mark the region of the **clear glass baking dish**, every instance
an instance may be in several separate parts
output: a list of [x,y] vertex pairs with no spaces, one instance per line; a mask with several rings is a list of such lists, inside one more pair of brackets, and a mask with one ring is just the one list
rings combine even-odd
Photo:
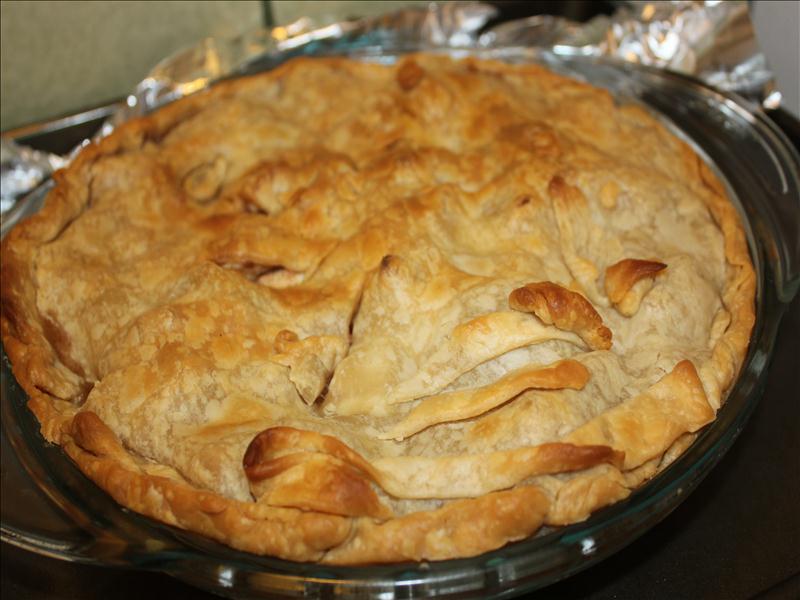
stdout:
[[[2,540],[36,552],[73,561],[161,571],[224,596],[247,598],[271,596],[355,596],[367,598],[466,597],[505,597],[540,588],[588,567],[624,547],[668,515],[691,492],[731,446],[758,402],[777,330],[786,307],[800,286],[800,157],[776,126],[758,109],[735,95],[720,93],[691,78],[631,64],[583,57],[565,57],[525,47],[488,50],[445,50],[457,56],[470,54],[516,62],[536,62],[610,90],[620,101],[644,104],[707,160],[725,182],[746,223],[751,252],[758,276],[757,317],[749,352],[741,372],[717,418],[678,460],[624,501],[600,511],[583,523],[543,532],[534,537],[473,558],[436,562],[354,567],[333,567],[291,562],[239,552],[199,536],[144,518],[121,507],[80,473],[59,448],[45,443],[38,430],[38,423],[26,407],[26,397],[13,378],[4,353],[2,364]],[[407,49],[389,50],[384,46],[341,49],[336,45],[303,49],[292,53],[343,53],[363,59],[392,62]],[[38,209],[47,191],[47,184],[28,197],[14,217],[22,217]],[[291,55],[273,54],[246,70],[250,72],[273,67]]]

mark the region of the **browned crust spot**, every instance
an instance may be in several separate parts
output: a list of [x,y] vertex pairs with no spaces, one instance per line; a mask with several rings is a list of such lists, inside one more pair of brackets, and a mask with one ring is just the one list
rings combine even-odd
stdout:
[[509,297],[509,306],[516,310],[532,313],[546,324],[552,324],[560,329],[575,332],[594,350],[610,349],[612,342],[612,332],[603,323],[602,319],[589,301],[582,295],[551,282],[539,282],[528,284],[513,291]]
[[401,65],[397,71],[396,78],[398,84],[403,91],[409,91],[415,88],[420,82],[424,76],[424,70],[420,67],[416,61],[408,60]]
[[551,198],[556,198],[566,206],[570,206],[575,204],[580,205],[584,205],[586,200],[580,189],[567,183],[561,175],[554,175],[548,183],[548,193]]
[[666,268],[666,264],[654,261],[628,258],[620,261],[606,268],[605,285],[606,292],[612,303],[617,304],[621,303],[628,291],[640,280],[647,277],[654,277]]
[[273,347],[276,353],[282,353],[288,351],[292,343],[297,342],[299,338],[297,334],[290,330],[284,329],[279,331],[276,335],[273,343]]
[[550,465],[549,473],[555,473],[576,471],[602,464],[608,464],[620,469],[624,465],[625,452],[618,450],[606,445],[583,445],[559,442],[544,444],[538,446],[542,451],[542,461]]
[[381,502],[371,484],[376,480],[373,468],[358,454],[334,437],[288,427],[273,427],[260,433],[252,440],[243,457],[243,466],[251,486],[251,490],[258,501],[277,506],[287,506],[346,516],[368,516],[379,519],[391,518],[392,511]]

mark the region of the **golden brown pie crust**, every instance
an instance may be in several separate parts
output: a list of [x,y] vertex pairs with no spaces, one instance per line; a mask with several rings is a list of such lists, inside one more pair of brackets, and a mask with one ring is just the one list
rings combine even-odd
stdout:
[[125,507],[247,551],[295,560],[347,564],[472,556],[532,535],[543,525],[571,524],[622,498],[671,462],[714,417],[744,358],[754,320],[755,277],[739,216],[718,180],[700,158],[641,108],[616,105],[608,93],[533,66],[415,54],[390,67],[335,58],[296,59],[266,74],[222,83],[120,127],[109,137],[88,146],[60,173],[42,211],[13,230],[2,244],[2,340],[46,439],[61,445],[81,470]]

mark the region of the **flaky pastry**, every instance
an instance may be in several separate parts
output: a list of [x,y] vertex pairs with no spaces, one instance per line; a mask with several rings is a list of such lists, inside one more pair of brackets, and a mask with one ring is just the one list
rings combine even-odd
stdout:
[[641,107],[617,104],[608,93],[533,66],[415,54],[388,66],[337,58],[296,59],[262,75],[226,81],[118,128],[111,136],[88,146],[61,172],[41,212],[13,230],[2,246],[2,337],[13,367],[48,440],[61,445],[81,470],[125,507],[245,550],[295,560],[344,564],[448,558],[479,554],[534,534],[541,526],[573,523],[628,495],[685,449],[695,432],[713,420],[745,356],[753,323],[755,279],[739,217],[712,171]]

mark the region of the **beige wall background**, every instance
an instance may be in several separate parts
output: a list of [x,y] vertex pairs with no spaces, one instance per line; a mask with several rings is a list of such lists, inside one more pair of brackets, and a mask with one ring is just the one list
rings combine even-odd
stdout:
[[1,0],[0,8],[0,130],[5,131],[19,126],[100,105],[124,96],[141,80],[160,59],[211,35],[231,35],[263,26],[266,21],[285,23],[306,15],[322,20],[380,13],[408,4],[424,5],[428,2],[391,1],[379,2],[351,1],[306,2],[288,1],[263,2],[256,0],[231,2],[213,1],[35,1]]
[[429,0],[405,1],[386,0],[380,1],[346,0],[309,1],[273,0],[270,2],[272,15],[275,24],[284,24],[295,20],[303,16],[308,16],[322,20],[329,17],[333,20],[351,17],[373,15],[391,11],[405,6],[414,5],[424,6],[429,4]]
[[108,1],[104,2],[4,1],[0,3],[0,70],[0,129],[5,130],[19,125],[100,104],[127,94],[159,59],[208,35],[234,33],[260,26],[262,22],[262,3],[257,1],[233,2],[186,2]]

